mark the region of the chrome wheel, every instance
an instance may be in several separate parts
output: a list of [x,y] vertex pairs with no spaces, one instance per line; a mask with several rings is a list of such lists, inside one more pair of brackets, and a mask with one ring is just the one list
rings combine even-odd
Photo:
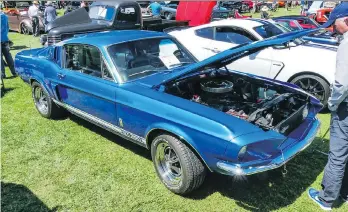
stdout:
[[300,79],[294,83],[307,92],[313,95],[318,99],[321,101],[324,101],[326,96],[325,95],[325,90],[323,85],[318,81],[314,79],[310,78],[303,78],[301,79]]
[[25,34],[25,35],[29,34],[29,30],[25,24],[23,23],[21,23],[20,26],[20,32],[21,34]]
[[182,169],[179,158],[174,149],[170,146],[166,140],[162,140],[158,143],[155,156],[155,164],[158,171],[165,184],[166,184],[171,187],[175,187],[179,186],[182,181]]
[[45,114],[49,113],[48,112],[48,101],[47,97],[43,91],[42,88],[37,86],[38,87],[35,87],[33,92],[33,96],[35,103],[36,106],[40,113]]

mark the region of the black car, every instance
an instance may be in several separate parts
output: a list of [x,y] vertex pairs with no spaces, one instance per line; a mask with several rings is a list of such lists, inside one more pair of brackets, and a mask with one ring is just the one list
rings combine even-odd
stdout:
[[48,34],[41,37],[41,43],[51,45],[61,41],[72,37],[77,34],[83,34],[93,32],[116,30],[121,30],[140,29],[156,31],[162,31],[166,28],[177,26],[183,26],[188,25],[188,21],[182,21],[162,20],[161,18],[151,17],[146,18],[142,16],[141,9],[137,2],[127,1],[123,2],[111,1],[97,1],[89,6],[89,13],[84,8],[80,8],[65,15],[48,24],[47,27]]

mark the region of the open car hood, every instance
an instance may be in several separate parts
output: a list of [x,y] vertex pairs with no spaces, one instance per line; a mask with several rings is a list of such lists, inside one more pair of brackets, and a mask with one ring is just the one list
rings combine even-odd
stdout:
[[251,43],[247,43],[231,48],[204,60],[187,66],[184,68],[179,70],[172,73],[170,77],[167,78],[160,83],[155,86],[156,87],[161,85],[184,77],[192,73],[197,72],[203,71],[209,69],[218,69],[227,65],[234,61],[264,49],[273,46],[281,45],[285,45],[290,42],[296,39],[317,31],[321,29],[311,29],[309,30],[297,31],[285,33],[268,39]]
[[88,23],[92,22],[92,18],[91,20],[88,13],[85,8],[80,8],[78,9],[73,11],[66,14],[65,15],[58,18],[52,22],[48,24],[47,29],[47,31],[51,31],[50,30],[55,28],[64,26],[77,24]]

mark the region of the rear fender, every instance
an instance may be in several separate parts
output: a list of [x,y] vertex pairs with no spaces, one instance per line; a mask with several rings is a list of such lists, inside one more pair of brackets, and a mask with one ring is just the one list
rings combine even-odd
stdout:
[[28,29],[31,33],[33,30],[31,23],[31,20],[29,19],[25,19],[21,21],[19,26],[19,30],[20,30],[20,26],[23,22],[26,26],[27,28],[28,26]]

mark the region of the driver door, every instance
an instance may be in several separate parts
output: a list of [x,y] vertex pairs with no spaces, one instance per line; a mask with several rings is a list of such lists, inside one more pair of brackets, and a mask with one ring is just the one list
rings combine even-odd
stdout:
[[[243,72],[261,76],[266,77],[270,76],[270,71],[272,63],[272,54],[273,48],[268,48],[237,60],[227,66],[229,69]],[[216,27],[215,30],[214,40],[211,43],[210,49],[216,53],[221,52],[244,43],[256,41],[256,38],[247,32],[239,28],[231,27],[225,26],[227,27]]]
[[55,79],[56,89],[57,95],[60,101],[79,113],[81,113],[88,118],[93,120],[93,119],[97,118],[117,126],[116,94],[117,85],[109,71],[101,53],[98,48],[90,45],[68,44],[63,47],[63,64]]

